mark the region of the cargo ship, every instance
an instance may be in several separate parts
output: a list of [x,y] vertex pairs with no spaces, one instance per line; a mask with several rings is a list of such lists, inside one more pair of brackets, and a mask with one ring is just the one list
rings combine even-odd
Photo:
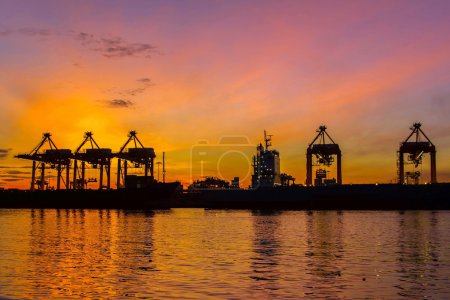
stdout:
[[[163,181],[156,180],[153,171],[155,153],[153,148],[145,148],[136,136],[136,132],[131,131],[125,144],[117,154],[108,149],[100,148],[92,137],[92,133],[87,132],[83,142],[73,154],[69,149],[57,149],[47,132],[40,144],[29,154],[20,155],[16,157],[32,160],[32,177],[30,190],[0,190],[0,208],[39,208],[80,209],[84,208],[107,209],[163,209],[178,208],[239,209],[350,210],[450,210],[450,183],[437,183],[436,170],[435,147],[420,128],[421,123],[415,123],[411,128],[412,132],[405,141],[400,144],[398,166],[398,182],[394,184],[342,184],[341,150],[328,133],[325,126],[320,126],[314,139],[307,147],[307,174],[305,184],[296,184],[293,176],[281,172],[279,151],[271,148],[271,135],[264,133],[264,146],[261,142],[256,148],[256,153],[253,157],[253,169],[250,188],[242,189],[236,176],[230,183],[223,179],[208,177],[194,181],[185,191],[179,182],[165,183],[164,153],[163,157]],[[428,152],[431,157],[431,183],[419,185],[420,171],[405,172],[404,167],[405,161],[404,154],[408,154],[406,161],[417,168],[422,162],[422,156]],[[99,190],[87,189],[88,180],[85,175],[86,165],[91,165],[100,172]],[[45,172],[48,166],[57,170],[57,189],[46,189]],[[117,189],[110,189],[110,178],[111,160],[114,157],[118,158],[117,175]],[[328,178],[328,168],[337,160],[336,177]],[[143,168],[143,176],[128,174],[129,167]],[[43,152],[38,150],[47,142],[51,148]],[[93,148],[81,151],[82,145],[91,144]],[[69,168],[73,166],[73,179],[70,180]],[[39,169],[41,175],[36,179],[36,173]],[[135,147],[125,147],[131,142]],[[421,136],[425,137],[424,141],[419,140]],[[106,176],[106,185],[102,182]],[[65,184],[65,190],[59,186]]]
[[250,189],[205,189],[185,196],[186,206],[191,207],[201,207],[213,209],[280,209],[303,210],[450,210],[450,183],[437,183],[436,184],[418,185],[382,184],[336,185],[314,187],[304,186],[296,186]]
[[[264,133],[264,144],[259,144],[256,149],[256,154],[253,158],[253,164],[252,185],[250,189],[240,189],[236,177],[230,185],[225,185],[222,179],[208,178],[202,181],[196,181],[190,189],[197,192],[185,197],[194,206],[210,208],[245,209],[290,209],[313,210],[417,210],[421,209],[434,210],[450,210],[450,183],[437,183],[436,174],[436,148],[421,129],[421,123],[415,123],[411,128],[411,133],[400,145],[398,153],[398,181],[394,184],[342,184],[342,159],[340,147],[331,137],[326,130],[326,126],[322,125],[317,130],[317,134],[308,146],[307,151],[306,167],[307,173],[305,184],[295,184],[295,177],[280,172],[280,159],[279,152],[271,148],[271,135]],[[422,162],[422,158],[425,153],[429,153],[431,157],[431,182],[427,184],[419,184],[421,172],[418,170]],[[416,171],[404,172],[404,154],[408,154],[407,162],[414,167]],[[329,171],[326,169],[336,162],[336,177],[328,178]],[[315,167],[315,177],[312,171]]]

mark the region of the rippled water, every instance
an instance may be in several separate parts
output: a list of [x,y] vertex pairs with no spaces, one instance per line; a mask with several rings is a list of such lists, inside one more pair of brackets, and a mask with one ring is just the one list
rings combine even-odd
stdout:
[[110,210],[10,210],[0,209],[0,297],[25,299],[74,298],[228,298],[363,298],[400,299],[424,298],[441,299],[450,297],[450,212],[300,212],[222,211],[194,209],[179,209],[151,212],[131,212]]

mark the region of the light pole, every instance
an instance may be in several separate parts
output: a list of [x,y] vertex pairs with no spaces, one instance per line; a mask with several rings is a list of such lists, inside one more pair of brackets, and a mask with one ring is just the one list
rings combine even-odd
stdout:
[[160,180],[160,176],[159,178],[160,170],[160,165],[163,163],[160,162],[155,163],[157,164],[157,177],[158,183]]

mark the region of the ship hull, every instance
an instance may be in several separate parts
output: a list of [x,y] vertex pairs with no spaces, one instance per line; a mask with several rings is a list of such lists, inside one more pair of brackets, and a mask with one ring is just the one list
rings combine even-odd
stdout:
[[79,190],[41,191],[10,191],[6,190],[0,192],[0,208],[57,208],[128,209],[159,209],[182,208],[232,209],[308,210],[450,210],[450,184],[412,185],[397,185],[393,184],[379,185],[340,185],[321,187],[307,187],[301,186],[257,189],[253,190],[200,190],[181,193],[181,186],[177,183],[168,183],[156,185],[147,189],[127,189],[103,191],[93,190]]
[[136,189],[100,190],[62,190],[52,191],[48,190],[42,191],[6,190],[0,192],[0,207],[5,208],[42,208],[75,209],[79,208],[106,209],[159,209],[170,208],[178,197],[180,190],[183,187],[178,183],[159,183],[147,188]]
[[212,208],[243,209],[284,209],[307,210],[424,210],[450,210],[450,184],[414,185],[404,185],[386,184],[384,185],[341,185],[318,187],[306,187],[302,186],[258,189],[254,190],[207,190],[199,191],[196,195],[197,200],[190,200],[199,207]]

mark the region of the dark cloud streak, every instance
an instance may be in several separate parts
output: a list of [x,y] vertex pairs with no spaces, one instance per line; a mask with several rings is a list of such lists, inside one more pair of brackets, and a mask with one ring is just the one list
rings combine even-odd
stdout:
[[18,169],[16,168],[25,169],[31,169],[31,166],[21,166],[17,167],[13,166],[0,166],[0,169]]
[[10,177],[12,178],[2,178],[2,181],[9,182],[13,182],[20,181],[28,178],[14,178]]
[[54,32],[50,30],[46,29],[38,28],[22,28],[18,30],[19,33],[28,36],[35,36],[46,37],[54,34]]
[[104,36],[96,36],[92,34],[84,32],[71,32],[74,38],[81,43],[81,45],[93,51],[100,52],[104,57],[111,58],[136,57],[149,58],[156,52],[156,47],[150,44],[146,43],[135,43],[129,42],[124,39],[120,37]]
[[135,88],[133,89],[127,89],[119,92],[120,95],[131,96],[133,97],[144,92],[145,92],[146,88]]
[[17,170],[17,168],[23,168],[21,167],[1,166],[0,165],[0,169],[4,169],[0,172],[0,181],[7,182],[12,182],[24,180],[29,179],[29,177],[30,171],[25,171]]
[[5,171],[5,174],[15,175],[24,174],[30,174],[30,172],[16,170],[12,169],[13,170],[9,170]]
[[112,88],[105,91],[106,92],[114,95],[114,97],[118,97],[118,99],[110,100],[108,102],[109,106],[114,107],[129,107],[135,104],[131,101],[125,99],[127,98],[134,97],[145,92],[148,88],[154,85],[150,78],[142,78],[135,80],[142,85],[139,87],[127,89],[122,89]]
[[9,154],[12,149],[0,149],[0,159],[6,158]]
[[0,174],[0,179],[3,181],[15,181],[20,180],[27,179],[30,177],[28,176],[24,176],[24,174]]
[[96,35],[84,32],[78,32],[71,30],[67,32],[63,33],[44,28],[30,27],[21,28],[14,30],[2,27],[4,28],[0,28],[0,37],[4,37],[14,35],[19,35],[29,37],[38,37],[67,36],[72,38],[76,41],[79,42],[81,46],[98,53],[107,58],[118,58],[133,57],[150,59],[156,52],[156,47],[148,43],[130,42],[121,37],[106,35]]
[[0,28],[0,37],[8,36],[12,34],[13,33],[12,30],[3,28]]
[[147,86],[151,86],[154,85],[154,84],[150,78],[142,78],[135,80],[137,81],[141,83],[142,83]]
[[130,101],[131,100],[121,99],[114,99],[107,102],[110,107],[121,108],[128,108],[134,105],[134,102]]

